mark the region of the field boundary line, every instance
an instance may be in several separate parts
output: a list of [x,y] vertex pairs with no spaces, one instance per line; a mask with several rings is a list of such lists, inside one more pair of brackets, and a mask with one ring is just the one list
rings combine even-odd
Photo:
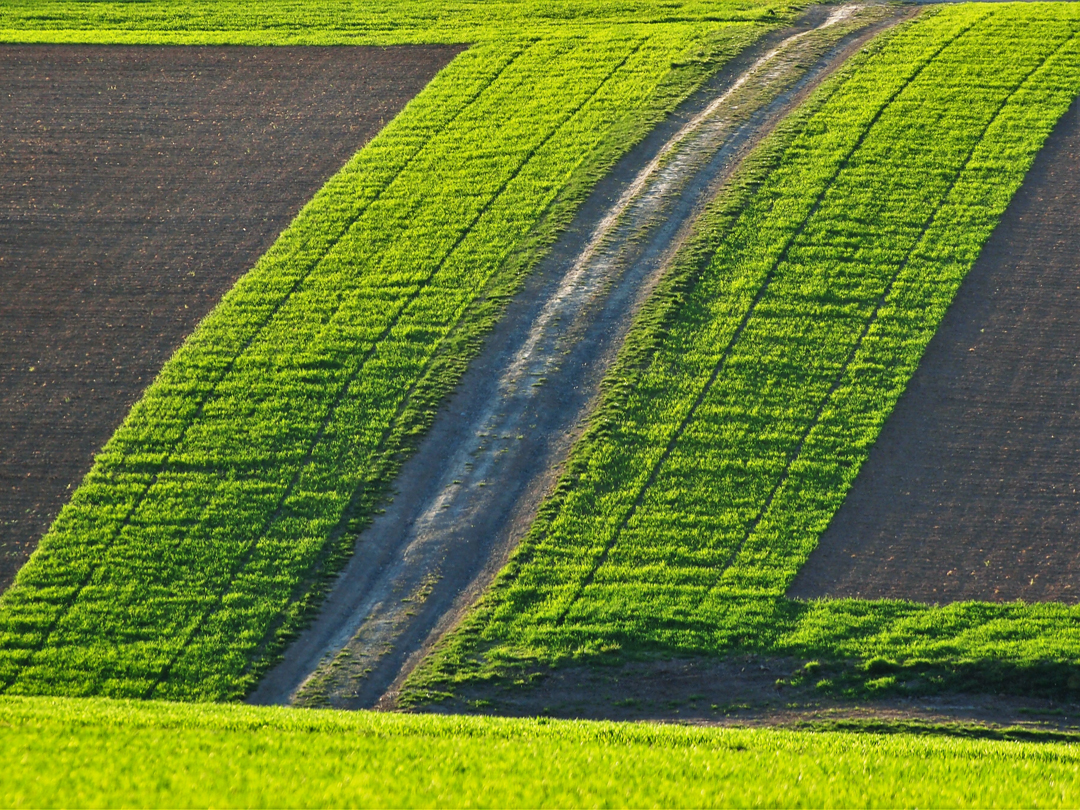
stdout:
[[[325,259],[329,252],[340,243],[363,215],[412,164],[428,143],[426,141],[416,147],[406,161],[345,225],[322,254],[318,256],[272,308],[238,350],[233,355],[216,378],[172,445],[173,451],[182,443],[188,432],[198,421],[221,381],[231,372],[239,358],[244,354],[292,296]],[[93,565],[44,632],[41,642],[30,651],[32,656],[46,647],[48,641],[100,568],[100,561]],[[143,489],[138,495],[108,541],[98,548],[107,553],[125,528],[130,525],[132,518],[162,474],[168,471],[168,455],[170,451],[166,451],[166,457]],[[443,126],[444,128],[458,119],[512,64],[532,47],[537,40],[529,40],[527,44],[502,64],[492,77],[470,97]],[[0,686],[0,693],[4,692],[18,680],[17,673],[12,679]],[[209,467],[206,472],[213,472]]]
[[821,416],[842,384],[850,366],[868,334],[877,320],[880,310],[889,297],[897,281],[910,264],[912,257],[923,245],[927,234],[937,220],[937,216],[948,203],[950,196],[965,174],[974,155],[986,134],[1015,96],[1049,61],[1076,38],[1075,32],[1036,65],[1013,87],[991,116],[970,149],[957,173],[924,223],[918,236],[892,275],[878,299],[859,335],[840,367],[832,384],[805,428],[795,448],[790,455],[778,479],[755,517],[748,525],[741,542],[735,547],[722,567],[717,581],[706,594],[705,599],[718,587],[725,571],[730,570],[768,512],[776,496],[790,477],[791,468],[800,457],[811,432],[820,424]]
[[[362,356],[342,386],[330,407],[296,472],[264,527],[255,537],[233,571],[227,586],[218,595],[215,608],[206,610],[155,682],[147,691],[145,697],[149,699],[159,685],[167,680],[170,671],[193,639],[198,636],[207,619],[216,612],[239,575],[250,562],[258,546],[258,540],[267,534],[282,515],[286,502],[299,482],[315,451],[321,442],[337,410],[347,397],[349,388],[416,300],[438,274],[479,222],[491,209],[540,149],[547,145],[608,83],[614,76],[646,43],[646,37],[639,39],[617,64],[597,83],[596,87],[558,122],[544,138],[527,152],[519,164],[466,226],[430,273],[407,298],[397,313]],[[415,391],[415,383],[407,391],[376,448],[374,457],[378,458],[385,449],[385,443],[393,433],[393,428],[408,403],[408,394]],[[430,357],[423,367],[424,372],[430,367]],[[452,331],[460,320],[460,315],[448,332]]]
[[880,118],[906,88],[949,47],[989,16],[989,12],[964,27],[944,43],[919,65],[909,78],[885,100],[869,121],[848,153],[837,165],[836,169],[817,196],[809,211],[788,239],[770,268],[724,349],[711,374],[671,436],[629,508],[614,530],[606,545],[555,620],[555,627],[563,626],[569,611],[593,581],[598,570],[603,566],[621,535],[644,501],[645,495],[658,478],[663,467],[722,371],[734,347],[774,278],[777,268],[786,260],[790,247],[804,231],[808,222],[820,208],[821,203],[838,176],[849,164],[851,157],[856,153]]

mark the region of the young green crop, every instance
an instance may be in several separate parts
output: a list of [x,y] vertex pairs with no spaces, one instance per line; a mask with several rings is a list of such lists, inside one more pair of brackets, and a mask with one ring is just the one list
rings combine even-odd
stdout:
[[0,5],[0,41],[156,44],[328,44],[378,45],[492,42],[518,38],[562,37],[616,26],[624,29],[640,25],[765,21],[772,23],[806,4],[797,0],[545,0],[387,0],[362,4],[347,0],[253,0],[241,4],[226,0],[153,0],[149,2],[83,2],[79,0],[4,0]]
[[[625,12],[647,23],[613,26],[604,5],[563,5],[574,21],[564,29],[511,29],[521,6],[491,7],[484,39],[459,56],[326,186],[179,350],[96,459],[93,468],[0,603],[0,691],[31,693],[218,699],[244,695],[314,608],[329,578],[338,570],[409,449],[459,375],[504,301],[601,172],[716,66],[768,29],[761,24],[679,20],[648,23],[657,13]],[[6,3],[0,12],[7,39],[157,42],[181,32],[192,41],[277,41],[299,35],[320,42],[355,40],[431,41],[438,4],[404,3],[340,17],[325,31],[297,21],[295,4],[153,3],[132,4]],[[328,22],[323,5],[308,24]],[[364,38],[362,22],[383,32]],[[743,17],[746,8],[720,5]]]
[[[1080,91],[1080,14],[1073,5],[956,6],[925,14],[859,57],[763,148],[750,171],[717,205],[631,335],[594,422],[573,453],[569,470],[495,588],[426,669],[413,678],[414,697],[508,665],[545,665],[611,651],[692,654],[749,650],[810,658],[887,659],[888,667],[933,666],[958,660],[1047,677],[1046,666],[1080,663],[1080,609],[1059,605],[961,604],[943,608],[892,602],[792,602],[783,595],[842,500],[957,289],[1049,132]],[[1065,689],[1069,668],[1062,665],[1048,676],[1054,688]],[[1018,677],[996,688],[1026,689],[1032,680]]]
[[1073,745],[870,734],[708,729],[658,725],[431,716],[118,701],[32,698],[0,700],[0,754],[7,765],[0,776],[0,805],[7,807],[98,806],[381,806],[532,806],[957,806],[1075,806],[1080,799],[1080,756]]

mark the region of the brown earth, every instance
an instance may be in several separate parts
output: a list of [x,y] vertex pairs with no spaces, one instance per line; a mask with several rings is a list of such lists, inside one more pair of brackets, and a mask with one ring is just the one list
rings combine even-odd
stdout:
[[452,47],[339,48],[0,46],[3,112],[0,116],[0,591],[9,584],[105,442],[175,348],[243,272],[250,268],[315,191],[414,96],[462,48]]
[[1070,700],[998,695],[990,693],[849,698],[825,693],[815,686],[816,677],[800,678],[805,660],[739,655],[725,660],[702,658],[628,662],[615,665],[572,665],[536,673],[526,685],[508,682],[460,687],[454,697],[421,707],[424,712],[672,723],[745,727],[773,726],[954,733],[966,736],[1002,736],[1016,738],[1080,738],[1080,703]]
[[933,603],[971,600],[1079,601],[1080,597],[1080,271],[1080,242],[1076,230],[1080,215],[1080,105],[1075,104],[1057,126],[960,289],[908,387],[890,417],[844,503],[790,589],[789,596],[807,599],[821,597],[894,598]]

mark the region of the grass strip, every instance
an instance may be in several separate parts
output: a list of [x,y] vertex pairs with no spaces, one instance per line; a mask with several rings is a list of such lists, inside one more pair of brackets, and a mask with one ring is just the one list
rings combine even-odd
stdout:
[[0,755],[10,764],[0,777],[0,804],[6,807],[98,806],[394,806],[793,806],[1075,806],[1080,799],[1080,758],[1072,745],[939,737],[927,734],[713,729],[642,724],[428,716],[78,699],[6,698],[0,701]]
[[5,0],[0,6],[0,42],[74,42],[92,44],[380,45],[496,42],[527,36],[542,38],[594,32],[601,28],[687,24],[696,25],[729,22],[776,22],[806,4],[787,0],[593,0],[486,0],[481,4],[467,0],[389,0],[360,4],[346,0],[255,0],[241,4],[225,0],[141,0],[137,4],[120,0]]

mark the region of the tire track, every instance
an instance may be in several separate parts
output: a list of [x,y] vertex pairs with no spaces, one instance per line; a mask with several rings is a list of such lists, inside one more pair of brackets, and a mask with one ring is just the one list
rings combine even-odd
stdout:
[[[595,191],[574,226],[533,273],[419,447],[398,476],[400,491],[391,506],[361,536],[357,549],[314,624],[292,646],[251,697],[257,703],[299,702],[357,708],[392,703],[396,684],[485,587],[529,525],[540,501],[549,489],[636,311],[685,237],[702,206],[728,178],[743,154],[778,122],[808,89],[844,60],[850,40],[882,21],[883,13],[848,19],[858,6],[834,10],[815,8],[803,19],[800,32],[754,50],[736,72],[722,74],[640,148],[633,150]],[[818,46],[819,60],[808,70],[801,45],[808,33],[836,27]]]

